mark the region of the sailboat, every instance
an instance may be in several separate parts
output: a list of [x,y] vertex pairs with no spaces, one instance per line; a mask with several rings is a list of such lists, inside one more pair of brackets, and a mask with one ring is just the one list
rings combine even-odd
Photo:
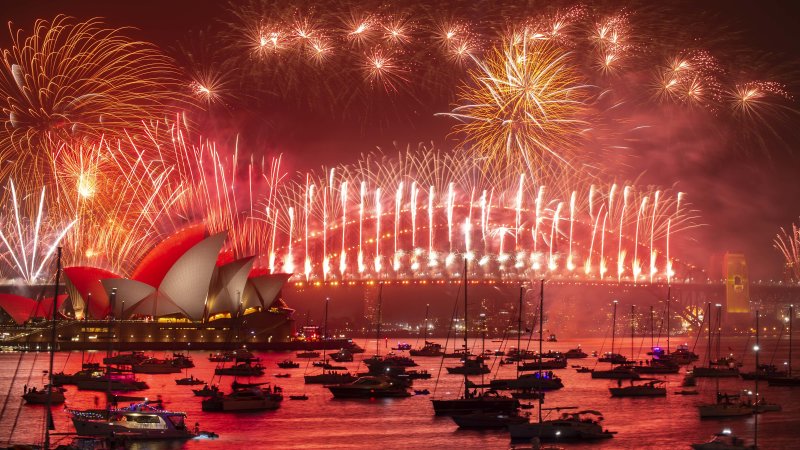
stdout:
[[[516,412],[519,407],[519,401],[511,397],[499,395],[493,390],[488,390],[481,393],[470,392],[470,384],[465,371],[464,375],[464,395],[456,399],[433,399],[432,404],[436,415],[450,415],[468,412]],[[465,354],[468,349],[468,285],[467,281],[468,271],[468,261],[465,256],[463,281],[464,295],[464,339],[463,343]],[[465,364],[468,359],[465,355]]]
[[[451,416],[452,420],[461,428],[466,429],[496,429],[505,428],[511,424],[527,423],[528,419],[525,415],[520,415],[518,410],[509,412],[505,411],[476,412],[461,414],[455,414]],[[525,288],[520,285],[520,291],[518,313],[517,352],[521,357],[521,349],[522,310]],[[526,398],[531,397],[538,398],[538,394],[526,389],[511,395],[515,398],[525,397]],[[516,358],[517,371],[519,372],[521,358]]]
[[368,368],[367,373],[360,373],[361,376],[385,376],[406,378],[406,368],[418,366],[410,357],[399,355],[392,353],[382,356],[380,352],[380,348],[382,317],[381,314],[383,285],[381,284],[378,292],[379,296],[378,301],[376,332],[376,353],[372,357],[361,360]]
[[[593,370],[590,375],[594,379],[639,379],[640,375],[629,366],[624,364],[630,362],[622,355],[614,352],[616,324],[616,316],[618,301],[614,299],[613,303],[612,324],[612,337],[611,352],[607,353],[597,361],[601,362],[610,362],[612,366],[611,370]],[[615,364],[621,364],[616,367],[612,367]]]
[[709,318],[708,324],[709,328],[707,353],[708,357],[708,367],[693,367],[692,373],[694,377],[709,377],[713,378],[728,377],[739,377],[739,372],[738,368],[733,364],[728,363],[724,358],[720,358],[719,350],[721,339],[721,305],[717,303],[717,360],[712,360],[711,354],[713,338],[712,329],[711,304],[708,302],[707,310],[707,314]]
[[[634,365],[633,368],[638,374],[675,374],[679,372],[680,366],[665,355],[661,349],[652,345],[654,337],[653,310],[651,305],[650,315],[651,352],[647,352],[652,355],[651,359],[642,364],[641,360],[638,365]],[[635,333],[634,317],[635,305],[631,306],[631,357],[633,360],[634,331]]]
[[[694,376],[710,376],[716,378],[716,399],[715,403],[698,404],[698,409],[700,418],[711,418],[726,417],[747,416],[753,414],[754,410],[752,405],[748,405],[742,402],[738,393],[733,395],[721,393],[719,389],[719,378],[726,376],[715,374],[722,369],[711,367],[711,343],[712,339],[711,328],[711,304],[708,302],[707,313],[709,320],[709,339],[708,350],[709,368],[695,368],[693,372],[695,372],[699,369],[706,369],[706,373],[710,373],[713,375],[698,375],[696,372]],[[718,314],[718,329],[719,327],[719,319],[722,314]],[[722,306],[718,304],[718,309]]]
[[[335,370],[330,369],[330,365],[327,364],[326,355],[326,345],[324,345],[323,350],[322,361],[324,365],[321,374],[313,375],[305,375],[304,378],[306,384],[340,384],[354,381],[356,377],[347,372],[342,373]],[[325,308],[325,316],[323,336],[323,340],[327,341],[328,335],[327,331],[328,321],[328,309],[330,299],[326,297]]]
[[[544,372],[546,368],[542,358],[543,328],[543,323],[544,280],[542,280],[540,286],[539,327],[539,357],[537,362],[532,363],[536,368],[537,372],[533,374],[519,374],[522,367],[519,363],[525,353],[520,349],[521,323],[521,314],[518,320],[518,339],[517,378],[509,379],[496,379],[490,381],[489,387],[493,389],[506,390],[518,390],[527,393],[531,391],[535,391],[539,393],[543,391],[559,389],[563,387],[563,383],[559,377],[550,371]],[[520,313],[522,306],[522,298],[520,298]],[[519,397],[522,392],[516,395]]]
[[422,356],[439,357],[443,355],[444,353],[440,344],[427,341],[429,311],[429,305],[426,305],[426,311],[424,325],[423,335],[424,347],[417,349],[411,349],[409,353],[412,356]]
[[342,399],[375,398],[397,398],[408,397],[412,395],[408,390],[408,382],[397,377],[405,371],[404,366],[395,366],[392,358],[402,358],[394,357],[380,358],[380,336],[382,293],[383,284],[379,288],[379,297],[376,330],[376,354],[368,365],[369,373],[365,374],[352,381],[328,385],[324,386],[333,394],[334,398]]
[[793,343],[792,334],[792,327],[794,316],[794,312],[793,305],[789,305],[788,327],[789,339],[789,344],[788,371],[785,376],[771,376],[767,378],[769,386],[777,386],[800,387],[800,376],[792,375],[792,341]]

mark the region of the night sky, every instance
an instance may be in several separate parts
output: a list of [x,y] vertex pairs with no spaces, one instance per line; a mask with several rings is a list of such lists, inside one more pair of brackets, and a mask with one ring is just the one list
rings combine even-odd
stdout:
[[[800,133],[792,129],[800,126],[800,116],[792,112],[779,127],[783,134],[781,142],[770,140],[767,148],[750,151],[735,150],[732,136],[710,139],[686,117],[673,117],[671,129],[656,129],[650,139],[640,145],[625,165],[619,168],[620,179],[640,178],[641,183],[677,187],[699,211],[704,227],[691,233],[699,243],[686,253],[700,266],[707,266],[709,255],[727,251],[744,251],[749,258],[752,278],[781,278],[781,257],[772,247],[772,241],[780,226],[787,227],[800,216]],[[222,143],[230,143],[238,132],[244,147],[256,154],[285,154],[290,170],[315,168],[320,165],[353,162],[359,154],[376,148],[391,149],[395,141],[400,146],[432,141],[446,148],[453,138],[448,136],[453,121],[433,114],[449,110],[451,99],[434,97],[428,102],[393,103],[376,117],[364,118],[373,111],[350,111],[346,114],[331,114],[318,110],[310,110],[297,103],[266,102],[244,96],[223,112],[204,119],[205,134]],[[684,18],[688,22],[706,24],[704,33],[728,35],[737,51],[757,56],[760,70],[776,74],[794,96],[794,108],[798,107],[798,42],[797,25],[800,21],[800,7],[792,2],[714,1],[696,2],[673,2],[664,13],[671,20]],[[36,18],[50,19],[60,13],[83,19],[102,16],[109,25],[135,27],[127,33],[138,39],[153,42],[170,54],[194,32],[216,28],[229,16],[227,3],[213,0],[185,0],[117,2],[88,1],[4,1],[0,19],[28,30]],[[8,36],[7,32],[0,34],[0,45],[7,46]],[[659,133],[668,146],[655,146]],[[657,123],[661,118],[649,116],[642,121]],[[650,2],[632,3],[634,9]],[[528,1],[533,7],[546,2]],[[487,10],[496,2],[485,2]]]

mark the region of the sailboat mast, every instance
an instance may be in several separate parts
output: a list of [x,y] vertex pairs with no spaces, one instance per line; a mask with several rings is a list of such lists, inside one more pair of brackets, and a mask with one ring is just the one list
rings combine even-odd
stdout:
[[755,366],[756,366],[754,382],[754,390],[755,394],[754,407],[756,410],[754,414],[754,447],[757,448],[758,442],[758,416],[757,412],[759,396],[758,390],[759,384],[759,352],[760,348],[759,341],[759,310],[756,310],[755,325],[755,334],[756,342],[754,347],[755,357]]
[[542,388],[542,364],[543,360],[542,356],[543,348],[543,308],[544,286],[544,279],[540,279],[540,294],[539,317],[539,361],[538,380],[539,392],[537,396],[539,405],[538,414],[539,423],[542,423],[542,407],[543,401]]
[[654,310],[652,305],[650,305],[650,314],[651,344],[651,350],[653,350],[654,346]]
[[667,346],[666,353],[669,354],[671,350],[670,344],[671,324],[670,310],[671,298],[671,286],[668,286],[667,305],[666,329],[667,341]]
[[468,312],[467,307],[468,303],[467,292],[467,281],[468,261],[465,255],[464,262],[464,277],[463,275],[464,283],[464,336],[463,334],[464,344],[464,398],[468,398],[469,394],[469,390],[466,366],[468,363]]
[[426,304],[426,311],[424,325],[424,346],[427,342],[427,334],[428,326],[429,308],[430,304]]
[[521,347],[521,334],[522,324],[523,304],[524,288],[521,284],[520,289],[519,303],[518,312],[518,322],[517,345],[517,373],[519,373],[520,362],[522,358]]
[[46,413],[46,419],[44,449],[50,449],[50,430],[54,429],[51,407],[52,403],[53,370],[56,339],[56,331],[57,303],[60,279],[62,251],[60,245],[57,249],[57,268],[55,276],[52,316],[51,317],[52,321],[50,345],[49,365],[48,378],[49,382],[47,388]]
[[612,336],[611,349],[612,359],[613,357],[615,344],[615,340],[616,318],[616,313],[618,301],[614,299],[613,304],[612,325]]
[[712,345],[712,329],[713,321],[711,315],[711,304],[710,301],[707,305],[708,327],[709,332],[708,333],[708,345],[707,355],[709,367],[710,369],[712,365],[711,343]]
[[722,319],[721,312],[722,312],[721,308],[722,304],[716,304],[717,314],[717,346],[716,350],[718,363],[721,356],[721,317]]
[[793,305],[790,305],[789,308],[789,359],[788,376],[791,377],[792,375],[792,337],[792,332],[793,314],[794,316],[793,309]]
[[634,344],[635,324],[634,320],[635,312],[635,305],[631,305],[631,315],[630,319],[631,329],[631,360],[635,359],[634,358]]
[[326,353],[328,334],[328,309],[330,298],[326,296],[325,305],[324,325],[323,332],[323,365],[326,361]]
[[383,283],[381,282],[379,286],[379,293],[377,314],[376,335],[376,355],[380,357],[380,341],[381,321],[382,293]]

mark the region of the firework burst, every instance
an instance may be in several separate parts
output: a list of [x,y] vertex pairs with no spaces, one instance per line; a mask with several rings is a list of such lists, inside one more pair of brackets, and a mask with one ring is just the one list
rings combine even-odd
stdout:
[[105,28],[98,19],[79,23],[65,16],[58,16],[51,21],[37,20],[31,33],[27,35],[21,30],[11,29],[12,47],[3,51],[0,75],[0,107],[2,114],[3,128],[0,135],[1,148],[38,152],[43,142],[54,136],[62,138],[118,133],[143,121],[161,118],[181,101],[177,72],[171,61],[154,46],[125,37],[122,29]]
[[789,230],[782,228],[774,240],[774,247],[783,255],[785,262],[785,269],[791,280],[796,282],[800,282],[800,229],[796,224],[792,224],[792,228]]
[[478,69],[470,71],[470,83],[460,91],[459,106],[448,115],[460,121],[454,131],[464,137],[464,144],[484,156],[488,164],[519,166],[520,161],[533,175],[552,171],[559,167],[569,166],[576,156],[580,131],[586,124],[582,117],[588,96],[584,85],[571,63],[569,54],[558,47],[524,31],[493,51],[484,59],[477,62]]

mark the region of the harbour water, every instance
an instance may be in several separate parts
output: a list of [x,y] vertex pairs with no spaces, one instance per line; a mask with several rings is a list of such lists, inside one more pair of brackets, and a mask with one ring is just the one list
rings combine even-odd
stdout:
[[[415,380],[414,389],[429,389],[432,395],[418,395],[403,399],[367,400],[334,400],[328,390],[319,385],[305,385],[302,374],[320,371],[290,352],[265,352],[258,354],[267,370],[264,376],[250,380],[281,386],[287,398],[277,411],[250,413],[203,413],[199,397],[194,396],[189,386],[177,386],[174,380],[185,375],[138,375],[151,386],[149,390],[132,394],[163,400],[166,409],[187,412],[189,425],[199,422],[200,428],[218,433],[219,439],[182,442],[133,444],[130,448],[193,449],[272,448],[281,449],[439,448],[478,449],[502,449],[511,446],[508,431],[460,431],[450,418],[433,416],[430,398],[453,398],[463,391],[463,376],[447,374],[439,358],[414,357],[420,367],[434,374],[430,380]],[[602,411],[604,427],[618,433],[613,439],[593,444],[561,443],[566,448],[647,449],[689,448],[689,444],[707,440],[714,433],[728,427],[736,434],[749,440],[753,439],[754,417],[719,420],[700,420],[695,404],[713,401],[716,390],[716,379],[698,379],[699,396],[676,395],[686,366],[678,375],[667,375],[668,395],[664,398],[611,398],[608,390],[617,381],[592,379],[588,373],[577,373],[570,365],[596,366],[596,359],[569,360],[568,368],[555,371],[563,380],[566,388],[546,394],[545,407],[571,406]],[[44,407],[24,405],[21,398],[23,385],[40,386],[49,361],[47,353],[1,353],[0,358],[0,396],[3,414],[0,420],[0,444],[33,442],[39,439],[43,431]],[[796,449],[800,433],[800,388],[770,387],[762,381],[759,389],[766,399],[781,404],[783,411],[758,415],[759,449]],[[721,348],[744,362],[744,371],[753,368],[752,342],[745,337],[723,338]],[[774,337],[761,339],[761,362],[782,365],[788,354],[788,342]],[[555,343],[545,343],[545,350],[565,350],[581,345],[585,352],[610,350],[608,339],[565,339]],[[73,386],[67,386],[67,408],[92,408],[105,403],[103,393],[79,391]],[[208,362],[208,352],[190,352],[197,366],[187,373],[210,382],[216,364]],[[56,354],[55,372],[73,373],[81,367],[81,352]],[[755,383],[735,378],[719,380],[720,390],[730,393],[753,389]],[[53,408],[57,434],[75,432],[61,405]],[[368,352],[356,356],[356,362],[343,364],[353,369],[366,370],[359,360],[375,353],[375,338],[356,340]],[[494,358],[493,373],[484,377],[510,377],[516,372],[513,365],[499,366]],[[634,346],[639,358],[644,358],[650,339],[636,337]],[[278,369],[277,362],[291,358],[302,364],[299,369]],[[380,343],[381,353],[388,352],[399,340],[391,339]],[[87,352],[84,358],[101,361],[106,352]],[[630,354],[630,338],[621,343],[615,350]],[[287,396],[302,393],[309,395],[308,401],[290,401]],[[233,377],[223,377],[220,387],[228,391]],[[497,349],[503,344],[486,339],[486,349]],[[700,340],[695,350],[703,358],[706,341]],[[458,365],[458,359],[444,359],[444,367]],[[71,436],[56,436],[56,442],[69,442]],[[290,378],[274,378],[277,373],[291,373]],[[481,341],[475,339],[473,348],[480,352]],[[674,338],[672,344],[682,343],[681,338]],[[529,409],[532,416],[535,421],[536,409]],[[530,342],[530,348],[538,348],[538,343]]]

